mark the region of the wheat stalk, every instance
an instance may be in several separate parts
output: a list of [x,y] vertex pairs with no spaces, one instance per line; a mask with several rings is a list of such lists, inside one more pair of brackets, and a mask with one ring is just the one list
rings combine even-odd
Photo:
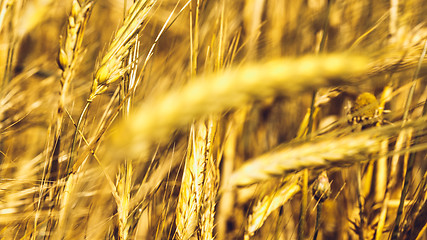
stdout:
[[[383,203],[382,205],[376,232],[375,239],[377,240],[381,239],[381,235],[382,236],[385,223],[387,214],[388,204],[390,200],[392,191],[396,183],[397,177],[396,175],[398,166],[398,162],[400,155],[401,154],[396,154],[392,156],[391,166],[389,170],[388,170],[390,173],[384,196]],[[401,131],[398,136],[395,145],[395,151],[398,152],[402,149],[403,145],[408,134],[407,131]]]
[[[404,184],[402,189],[400,201],[399,206],[397,210],[397,213],[394,227],[391,235],[391,239],[393,240],[397,239],[400,235],[400,221],[404,206],[404,202],[407,194],[408,194],[408,189],[412,176],[412,172],[415,160],[415,153],[412,152],[408,157],[408,159],[404,181]],[[425,60],[425,56],[427,52],[427,39],[424,45],[424,47],[419,59],[418,64],[412,79],[412,84],[407,96],[403,117],[402,125],[405,125],[409,118],[409,110],[414,94],[417,83],[418,76],[423,62]],[[415,137],[415,142],[416,144],[420,142],[418,137]],[[426,109],[424,109],[423,114],[425,117],[426,113]]]
[[[238,163],[238,155],[236,150],[246,118],[248,111],[249,106],[244,108],[239,110],[232,114],[232,117],[228,124],[227,129],[227,137],[222,144],[224,151],[222,160],[221,175],[220,189],[226,189],[230,177],[235,167],[235,164]],[[229,191],[225,191],[219,196],[220,198],[217,209],[216,225],[217,239],[225,239],[227,228],[227,221],[232,215],[234,205],[235,201],[235,196],[233,192]]]
[[[42,182],[41,186],[43,186],[46,180],[50,180],[51,183],[57,180],[61,177],[58,160],[60,151],[60,139],[62,130],[66,102],[68,95],[68,91],[76,69],[76,66],[79,62],[80,55],[82,52],[81,46],[85,30],[86,24],[90,16],[94,1],[85,1],[85,2],[74,0],[72,4],[72,9],[68,21],[65,38],[61,40],[59,54],[57,60],[58,65],[62,71],[61,80],[61,89],[57,109],[53,119],[56,119],[56,125],[53,126],[53,133],[48,141],[48,149],[47,153],[48,161],[45,161],[45,168],[43,172]],[[43,193],[43,188],[41,187],[40,190],[40,196],[37,203],[37,209],[39,210],[41,206]],[[51,195],[58,197],[57,189],[53,186]],[[37,218],[34,225],[35,230],[37,226]],[[52,208],[54,208],[56,204],[52,204]],[[67,198],[62,198],[63,200]]]
[[138,51],[134,49],[138,39],[135,36],[144,28],[143,24],[146,19],[148,13],[157,1],[155,0],[148,0],[150,1],[140,0],[142,1],[137,1],[131,6],[125,19],[122,25],[116,33],[104,56],[96,70],[92,84],[91,92],[76,124],[76,129],[71,146],[69,165],[74,165],[74,157],[78,134],[81,130],[80,127],[85,115],[88,111],[90,104],[96,96],[104,92],[110,84],[117,81],[124,76],[126,72],[135,67],[135,62],[131,63],[126,62],[129,56],[133,57],[133,56]]
[[72,174],[66,179],[66,181],[63,190],[61,193],[60,203],[60,207],[58,221],[56,231],[56,236],[60,239],[64,239],[67,234],[67,229],[69,232],[69,228],[67,228],[67,223],[69,223],[71,217],[70,213],[72,209],[72,201],[75,200],[76,196],[76,190],[75,186],[77,185],[78,177],[78,175]]
[[55,118],[56,120],[56,124],[53,136],[53,141],[49,144],[51,144],[49,155],[50,162],[52,162],[53,155],[56,148],[59,148],[59,142],[62,129],[64,115],[67,98],[68,90],[75,73],[76,67],[79,62],[80,55],[82,52],[81,46],[86,25],[91,13],[93,7],[94,1],[88,1],[84,2],[76,0],[73,0],[71,13],[69,17],[65,38],[61,40],[61,46],[59,52],[57,61],[58,65],[62,71],[61,80],[61,91]]
[[[131,210],[130,207],[130,193],[131,193],[133,170],[131,162],[127,162],[122,168],[117,178],[117,182],[116,184],[118,199],[116,199],[118,217],[119,219],[119,235],[120,239],[124,240],[129,239],[130,229],[132,222],[130,217],[129,219],[129,214]],[[120,199],[120,201],[117,200]]]

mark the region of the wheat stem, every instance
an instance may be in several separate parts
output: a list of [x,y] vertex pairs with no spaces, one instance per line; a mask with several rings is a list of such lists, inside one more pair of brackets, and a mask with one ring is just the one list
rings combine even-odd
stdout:
[[319,231],[321,215],[322,213],[322,209],[323,203],[321,202],[320,201],[317,205],[317,213],[316,217],[315,230],[313,238],[313,240],[317,240],[317,236]]
[[[395,223],[391,236],[392,240],[399,238],[400,232],[400,222],[403,211],[404,203],[407,193],[408,193],[409,183],[412,177],[412,170],[414,165],[415,157],[416,153],[411,153],[409,157],[404,182],[403,189],[402,189],[400,201],[396,216]],[[427,51],[427,41],[426,39],[423,51],[418,62],[418,66],[414,74],[413,79],[413,83],[409,92],[406,102],[405,107],[405,111],[403,117],[403,121],[402,126],[408,121],[409,113],[409,107],[412,101],[413,95],[415,90],[416,80],[418,76],[421,66],[423,60]],[[417,143],[420,140],[416,140]]]
[[67,164],[66,173],[67,175],[69,172],[71,167],[73,167],[74,163],[74,158],[77,153],[74,151],[76,151],[77,139],[79,134],[83,134],[82,133],[81,125],[86,114],[88,110],[91,103],[91,101],[87,101],[81,113],[76,125],[75,124],[76,129],[74,133],[73,138],[71,145],[70,155],[69,160]]

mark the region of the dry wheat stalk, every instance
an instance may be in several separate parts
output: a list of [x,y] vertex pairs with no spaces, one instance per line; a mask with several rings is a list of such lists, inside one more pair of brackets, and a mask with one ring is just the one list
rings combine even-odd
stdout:
[[[220,189],[226,189],[230,177],[235,167],[235,165],[238,161],[238,156],[236,152],[238,142],[240,138],[243,127],[246,120],[247,115],[249,107],[245,107],[242,109],[238,110],[232,114],[232,118],[229,120],[227,128],[227,137],[222,144],[224,151],[223,157],[221,160],[221,176]],[[220,197],[217,209],[216,226],[217,239],[225,239],[227,228],[227,223],[228,219],[232,216],[234,206],[235,198],[235,194],[230,191],[225,191],[218,197]]]
[[91,13],[93,7],[94,1],[83,1],[73,0],[71,13],[68,19],[68,23],[65,38],[61,40],[61,45],[57,61],[62,71],[61,80],[61,89],[57,112],[55,117],[56,121],[56,125],[53,134],[53,141],[50,142],[49,158],[51,163],[55,149],[55,148],[59,147],[59,139],[61,134],[66,101],[69,88],[77,66],[79,62],[80,55],[82,52],[81,46],[86,25]]
[[300,173],[292,176],[291,179],[287,179],[288,181],[284,183],[278,188],[273,191],[267,195],[262,197],[254,207],[250,216],[249,216],[246,230],[245,235],[245,239],[249,239],[255,232],[257,230],[262,227],[263,224],[268,217],[273,211],[282,206],[292,198],[296,194],[301,190],[301,186],[299,184],[299,179],[301,175]]
[[[339,165],[348,164],[353,164],[362,161],[367,161],[378,155],[381,147],[381,142],[385,139],[397,135],[401,130],[401,126],[398,124],[394,126],[383,127],[351,134],[343,137],[329,136],[326,138],[321,138],[311,142],[307,142],[295,145],[286,146],[258,157],[248,162],[234,173],[230,181],[231,186],[247,185],[252,184],[286,174],[286,173],[307,168],[327,168]],[[421,134],[422,128],[426,126],[425,117],[413,121],[404,128],[411,127],[415,129],[419,129]],[[418,151],[426,148],[425,143],[411,147],[412,151]]]
[[87,100],[86,104],[81,113],[76,125],[76,129],[71,146],[71,151],[69,163],[67,164],[77,166],[74,162],[74,158],[78,135],[81,130],[80,127],[83,120],[89,108],[90,104],[97,95],[103,93],[111,83],[115,82],[124,76],[126,72],[135,68],[135,62],[131,63],[128,62],[130,56],[131,58],[135,57],[137,51],[135,48],[139,46],[138,40],[137,35],[144,28],[143,24],[149,12],[157,1],[158,0],[142,0],[140,1],[136,1],[130,8],[122,25],[116,33],[106,53],[100,62],[96,71],[95,72],[90,95]]
[[296,93],[319,87],[352,82],[344,79],[351,76],[361,76],[367,69],[368,65],[366,58],[344,55],[326,55],[317,57],[310,56],[298,59],[283,59],[256,65],[250,65],[193,81],[180,90],[173,90],[163,96],[146,101],[135,114],[121,124],[113,137],[114,144],[124,147],[132,152],[139,152],[140,143],[164,137],[171,131],[188,123],[193,119],[208,113],[213,113],[239,107],[256,99],[264,98],[280,94],[289,96]]
[[[60,137],[62,129],[65,107],[68,89],[74,76],[75,69],[82,51],[81,46],[85,28],[93,7],[94,1],[87,1],[83,2],[76,0],[74,0],[70,16],[69,15],[65,38],[61,40],[60,48],[57,62],[62,71],[60,96],[54,118],[56,121],[51,139],[49,139],[47,156],[49,161],[46,160],[44,174],[48,174],[47,180],[44,175],[42,185],[46,183],[44,181],[49,180],[52,182],[60,178],[60,171],[58,167],[59,163],[58,164],[60,141]],[[58,197],[57,189],[52,188],[52,196]],[[39,197],[37,209],[40,208],[42,199]],[[40,192],[40,196],[43,196],[43,192]],[[43,187],[39,190],[42,191]],[[46,170],[50,171],[47,173]]]
[[[386,154],[388,150],[388,140],[383,140],[381,150],[385,152],[380,155],[382,155],[377,162],[377,182],[380,184],[376,184],[382,187],[376,189],[375,197],[377,202],[383,201],[381,208],[381,212],[379,214],[379,218],[375,235],[375,239],[377,240],[381,239],[383,229],[385,222],[387,210],[387,206],[389,201],[390,196],[391,186],[394,186],[395,177],[396,169],[397,162],[393,160],[390,168],[387,167],[387,159]],[[379,102],[378,111],[378,115],[381,117],[385,109],[385,104],[391,99],[391,95],[394,89],[389,85],[384,88]],[[395,147],[395,151],[400,151],[401,149],[398,144],[402,134],[403,134],[407,131],[401,131],[397,139]],[[389,177],[387,177],[387,172],[390,172]],[[376,126],[378,126],[382,123],[378,122]],[[396,157],[393,155],[393,159]]]
[[60,208],[57,227],[56,230],[56,236],[60,239],[64,239],[67,234],[67,229],[69,232],[69,228],[67,228],[67,224],[69,223],[71,217],[70,213],[72,209],[72,201],[74,201],[76,197],[76,191],[75,187],[76,183],[78,180],[78,176],[73,174],[71,174],[67,179],[63,190],[61,193],[60,204]]
[[123,166],[117,178],[116,189],[117,187],[117,193],[121,201],[116,200],[118,217],[119,219],[119,235],[120,239],[124,240],[129,239],[129,229],[131,225],[131,222],[129,218],[129,214],[131,210],[129,205],[130,201],[130,193],[131,193],[133,170],[131,162],[126,162],[125,166]]
[[[397,179],[396,172],[397,174],[398,162],[401,154],[394,154],[392,158],[391,165],[389,169],[388,168],[389,174],[386,190],[383,201],[376,231],[375,239],[377,240],[381,239],[386,220],[388,208],[388,204],[390,200],[392,191],[396,184]],[[408,133],[405,130],[400,132],[397,138],[395,145],[395,152],[399,152],[402,148]]]

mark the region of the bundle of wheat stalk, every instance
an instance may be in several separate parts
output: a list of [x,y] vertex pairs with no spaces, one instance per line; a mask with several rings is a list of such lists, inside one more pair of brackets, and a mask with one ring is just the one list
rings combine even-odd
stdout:
[[299,0],[235,0],[103,0],[1,0],[0,8],[0,239],[292,239],[427,239],[427,170],[426,161],[427,105],[426,74],[427,30],[425,19],[427,7],[422,0],[399,1]]

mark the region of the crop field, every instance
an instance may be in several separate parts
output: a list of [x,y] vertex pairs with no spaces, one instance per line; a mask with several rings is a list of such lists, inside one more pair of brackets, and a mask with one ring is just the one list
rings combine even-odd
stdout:
[[245,240],[414,239],[427,239],[427,80],[427,5],[425,0],[121,0],[0,0],[0,239],[102,239]]

